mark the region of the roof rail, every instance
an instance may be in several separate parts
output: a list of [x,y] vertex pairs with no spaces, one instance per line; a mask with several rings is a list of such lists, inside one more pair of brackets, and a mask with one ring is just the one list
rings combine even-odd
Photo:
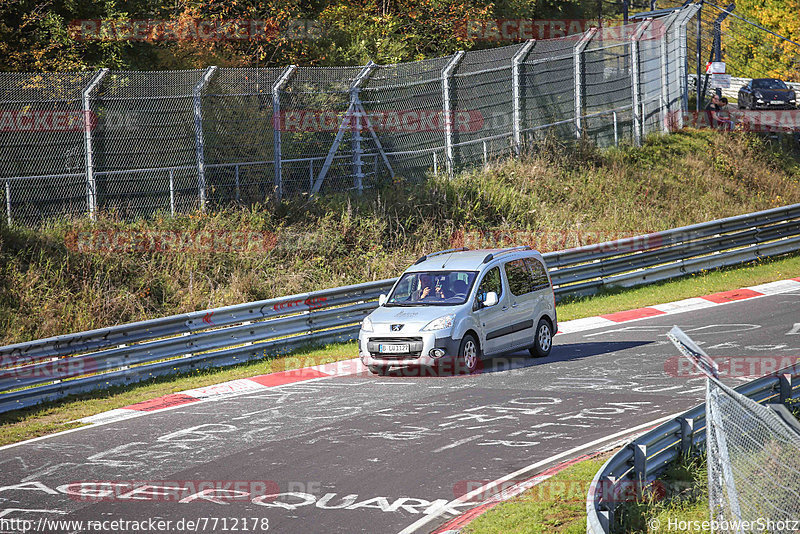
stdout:
[[423,262],[432,257],[440,255],[449,253],[466,251],[470,249],[466,247],[461,247],[459,248],[449,249],[436,252],[420,257],[414,264],[415,265]]
[[532,250],[530,246],[519,246],[517,247],[508,248],[497,252],[488,254],[484,259],[482,263],[487,263],[497,257],[505,254],[517,251],[528,250]]

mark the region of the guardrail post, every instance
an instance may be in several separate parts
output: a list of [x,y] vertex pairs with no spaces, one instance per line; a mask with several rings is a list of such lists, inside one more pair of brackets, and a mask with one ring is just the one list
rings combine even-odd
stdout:
[[782,404],[785,404],[787,400],[792,399],[792,386],[793,388],[792,374],[782,374],[778,376],[780,383],[779,397]]
[[583,54],[587,45],[597,32],[597,28],[590,28],[577,43],[574,48],[574,80],[575,102],[575,118],[576,136],[578,139],[582,138],[583,130],[582,118],[584,103],[584,75]]
[[452,57],[442,70],[441,77],[445,131],[445,147],[447,172],[451,177],[453,173],[454,156],[453,145],[453,117],[451,101],[451,92],[450,83],[453,71],[460,63],[465,55],[465,51],[458,51]]
[[[96,182],[94,174],[94,162],[92,146],[92,128],[95,126],[91,109],[91,97],[93,92],[109,72],[109,69],[104,68],[99,70],[92,79],[88,86],[82,90],[82,104],[83,110],[84,132],[85,167],[86,183],[87,210],[91,220],[97,220],[97,193]],[[9,222],[10,220],[10,195],[7,182],[7,207]]]
[[631,444],[634,456],[634,464],[633,469],[636,487],[636,495],[639,500],[642,496],[647,477],[647,446],[642,444],[634,443]]
[[520,81],[520,66],[528,54],[535,44],[535,40],[531,39],[526,42],[512,57],[512,91],[513,113],[512,121],[513,143],[514,153],[519,156],[521,152],[521,135],[520,137],[521,125],[522,89]]
[[650,25],[653,20],[649,19],[642,22],[637,29],[631,39],[631,45],[632,101],[633,129],[634,145],[641,146],[643,135],[643,111],[641,99],[641,83],[640,60],[640,40],[642,35]]
[[283,72],[272,88],[273,110],[273,137],[274,151],[273,155],[274,167],[274,195],[276,200],[280,200],[283,194],[282,173],[282,165],[281,128],[283,123],[280,117],[281,110],[280,105],[280,93],[284,88],[297,69],[297,65],[288,65]]
[[610,532],[614,522],[614,517],[613,510],[609,509],[610,510],[604,510],[598,511],[598,517],[601,526],[605,532]]
[[695,420],[693,419],[680,418],[679,420],[681,427],[680,433],[681,441],[681,451],[684,455],[692,453],[694,434]]
[[361,141],[362,117],[366,117],[361,113],[359,95],[361,87],[369,78],[378,65],[371,61],[365,65],[352,84],[350,88],[350,107],[354,112],[352,117],[355,119],[355,126],[352,133],[354,187],[360,195],[363,191],[363,179],[364,175],[363,171],[362,150]]
[[613,114],[613,121],[614,137],[614,141],[615,147],[619,145],[618,121],[618,116],[616,111],[614,111]]
[[206,70],[202,78],[195,86],[193,90],[193,102],[197,165],[198,173],[198,189],[200,208],[201,212],[205,210],[206,202],[206,188],[205,173],[204,150],[204,139],[202,125],[202,92],[217,68],[216,66],[210,66]]

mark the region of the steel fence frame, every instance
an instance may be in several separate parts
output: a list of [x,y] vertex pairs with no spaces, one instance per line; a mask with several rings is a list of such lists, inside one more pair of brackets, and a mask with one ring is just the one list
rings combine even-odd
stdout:
[[[587,494],[587,534],[610,534],[613,528],[615,511],[622,500],[642,495],[648,484],[670,464],[681,458],[703,450],[706,446],[707,406],[703,403],[660,425],[627,444],[610,458],[606,462],[594,476]],[[761,405],[770,402],[783,404],[792,399],[800,398],[800,372],[795,365],[754,380],[735,388],[735,392]],[[631,484],[636,493],[629,491]]]
[[[0,347],[0,412],[16,409],[80,392],[139,381],[155,376],[213,366],[229,365],[265,357],[310,344],[353,340],[357,335],[360,321],[377,306],[377,298],[390,290],[396,279],[383,280],[166,317]],[[634,286],[719,267],[800,250],[800,204],[678,228],[662,232],[545,254],[557,299],[592,294],[604,287]]]
[[[3,129],[4,143],[0,145],[0,178],[6,190],[5,221],[35,225],[51,217],[98,215],[109,210],[126,219],[150,216],[157,212],[174,214],[233,204],[252,204],[299,195],[339,191],[360,192],[398,174],[415,180],[429,172],[453,172],[507,155],[517,155],[545,136],[588,138],[602,146],[628,141],[638,143],[650,132],[670,131],[666,122],[672,111],[686,111],[686,27],[699,8],[692,4],[663,18],[616,27],[591,28],[586,33],[495,48],[456,53],[452,56],[400,64],[341,67],[221,68],[158,72],[101,70],[81,73],[0,73],[0,119],[22,113],[67,110],[83,114],[84,125],[61,132]],[[439,124],[423,127],[404,124],[374,128],[369,119],[382,115],[396,118],[435,115]],[[336,125],[305,124],[325,112],[335,117]],[[465,123],[460,119],[470,114],[475,121]]]

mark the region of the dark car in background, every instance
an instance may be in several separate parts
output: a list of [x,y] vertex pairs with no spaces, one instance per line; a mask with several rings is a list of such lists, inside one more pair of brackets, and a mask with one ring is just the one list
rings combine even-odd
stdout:
[[762,78],[760,79],[752,79],[739,90],[738,97],[738,105],[739,109],[796,109],[796,92],[781,80],[773,78]]

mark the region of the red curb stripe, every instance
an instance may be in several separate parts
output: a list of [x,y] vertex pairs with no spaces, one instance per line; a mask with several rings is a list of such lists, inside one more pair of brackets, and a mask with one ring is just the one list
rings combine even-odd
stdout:
[[432,534],[441,534],[452,531],[458,532],[479,516],[501,503],[498,501],[496,502],[486,503],[466,511],[452,519],[433,532]]
[[701,297],[700,298],[719,304],[733,301],[746,299],[762,295],[764,294],[748,289],[738,289],[736,290],[726,291],[712,294]]
[[626,311],[618,312],[610,314],[600,315],[602,318],[616,322],[623,322],[635,319],[658,316],[661,315],[666,314],[666,312],[652,308],[644,307],[646,308],[642,308]]
[[199,401],[199,399],[180,393],[176,393],[149,400],[140,402],[123,408],[126,409],[148,412],[174,406],[176,406]]
[[250,380],[267,387],[272,387],[281,385],[323,377],[330,377],[331,375],[309,368],[285,371],[248,378]]
[[796,278],[793,278],[792,280],[800,282],[800,277]]

